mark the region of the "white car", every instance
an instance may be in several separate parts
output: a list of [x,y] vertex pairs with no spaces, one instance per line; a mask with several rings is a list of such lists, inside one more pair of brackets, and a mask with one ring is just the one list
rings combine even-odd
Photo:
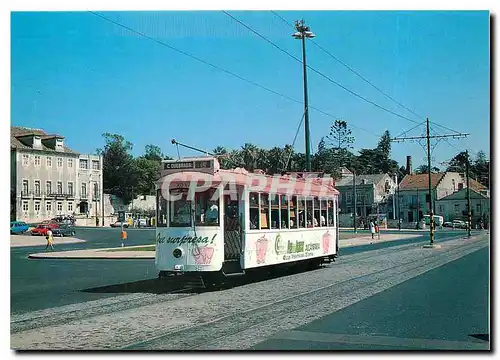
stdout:
[[145,227],[147,226],[147,222],[146,219],[138,219],[137,224],[138,227]]

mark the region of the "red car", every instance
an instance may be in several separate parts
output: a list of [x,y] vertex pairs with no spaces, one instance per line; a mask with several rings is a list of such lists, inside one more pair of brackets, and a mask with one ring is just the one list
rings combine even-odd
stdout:
[[31,230],[31,235],[39,235],[46,236],[48,229],[54,229],[59,227],[59,225],[55,223],[50,223],[46,224],[40,224],[35,228]]

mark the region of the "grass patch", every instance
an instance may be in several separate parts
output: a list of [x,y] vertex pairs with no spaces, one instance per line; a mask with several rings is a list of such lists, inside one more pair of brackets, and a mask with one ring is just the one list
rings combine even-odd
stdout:
[[113,249],[111,250],[106,250],[110,252],[129,251],[155,251],[155,245],[145,245],[147,246],[135,247],[131,248],[127,247]]

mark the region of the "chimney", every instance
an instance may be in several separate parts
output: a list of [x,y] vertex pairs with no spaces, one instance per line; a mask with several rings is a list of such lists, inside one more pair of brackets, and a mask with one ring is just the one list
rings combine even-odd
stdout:
[[407,156],[406,165],[406,170],[409,175],[413,174],[412,173],[412,165],[411,156]]

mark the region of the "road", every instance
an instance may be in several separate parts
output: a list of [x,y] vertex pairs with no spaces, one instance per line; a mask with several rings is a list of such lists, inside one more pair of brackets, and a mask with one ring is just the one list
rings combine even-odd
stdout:
[[11,346],[15,349],[63,349],[86,350],[112,349],[149,350],[225,349],[294,348],[392,349],[484,349],[489,345],[480,338],[489,332],[487,322],[489,237],[485,234],[469,240],[461,238],[442,241],[440,249],[425,249],[419,244],[412,243],[344,254],[341,261],[317,270],[292,274],[263,281],[243,284],[226,290],[201,292],[181,292],[173,294],[130,294],[14,316],[11,320]]
[[[50,260],[46,259],[40,260],[27,259],[28,254],[43,252],[44,246],[38,247],[27,247],[11,248],[11,314],[20,314],[32,311],[112,297],[118,294],[145,293],[161,293],[162,289],[157,287],[153,280],[158,276],[152,260]],[[87,241],[83,243],[71,244],[58,244],[55,238],[55,246],[57,251],[114,247],[120,247],[120,230],[111,228],[77,228],[77,237]],[[412,243],[425,242],[427,238],[425,234],[419,239],[413,239],[371,244],[355,247],[341,249],[341,256],[366,251]],[[142,245],[154,243],[154,230],[146,229],[128,229],[127,245]],[[437,241],[442,241],[453,236],[464,233],[453,231],[443,231],[437,233]]]

